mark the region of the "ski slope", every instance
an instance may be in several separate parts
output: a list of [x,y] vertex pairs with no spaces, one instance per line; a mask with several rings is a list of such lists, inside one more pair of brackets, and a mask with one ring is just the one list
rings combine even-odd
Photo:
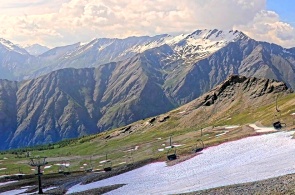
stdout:
[[166,166],[166,162],[153,163],[132,171],[113,177],[100,181],[84,185],[76,185],[69,189],[68,193],[84,191],[86,190],[114,184],[128,184],[118,189],[110,192],[108,194],[116,194],[120,195],[125,194],[171,194],[189,192],[221,186],[256,181],[288,174],[295,173],[295,140],[291,138],[294,132],[277,132],[275,133],[251,137],[227,143],[205,149],[200,155],[181,163],[171,166]]

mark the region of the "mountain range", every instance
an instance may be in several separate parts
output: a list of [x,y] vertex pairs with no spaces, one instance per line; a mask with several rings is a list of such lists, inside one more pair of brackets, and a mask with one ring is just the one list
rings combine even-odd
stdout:
[[223,31],[216,29],[212,30],[198,30],[192,33],[177,36],[165,35],[160,35],[152,37],[131,37],[124,39],[96,39],[86,44],[78,43],[51,49],[39,55],[32,55],[26,50],[4,39],[0,39],[0,103],[0,126],[2,149],[12,148],[54,142],[67,138],[72,138],[104,131],[112,128],[129,124],[135,121],[166,112],[191,101],[203,94],[222,82],[229,76],[235,74],[250,77],[266,78],[285,82],[287,87],[295,89],[295,48],[284,48],[279,45],[253,40],[240,31]]

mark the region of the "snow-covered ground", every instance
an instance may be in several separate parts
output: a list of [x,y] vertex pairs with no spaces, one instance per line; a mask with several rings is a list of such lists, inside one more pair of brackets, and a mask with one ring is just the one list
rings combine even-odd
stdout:
[[18,182],[16,181],[10,181],[6,182],[0,183],[0,187],[1,186],[13,183]]
[[250,182],[283,175],[291,173],[295,173],[295,140],[290,138],[294,132],[277,132],[275,133],[245,138],[240,140],[226,143],[213,147],[208,148],[202,151],[202,154],[181,163],[171,166],[166,166],[166,162],[153,163],[132,171],[107,179],[85,185],[76,185],[69,189],[68,193],[77,192],[109,185],[118,184],[128,184],[118,189],[108,193],[111,194],[168,194],[188,192],[239,183]]
[[[32,193],[25,193],[25,191],[26,191],[32,186],[26,186],[24,187],[20,188],[22,189],[13,190],[1,193],[0,194],[1,195],[21,195],[19,194],[24,195],[30,195],[35,194],[39,191],[36,191]],[[43,192],[47,192],[48,191],[57,188],[55,187],[51,187],[43,189]]]

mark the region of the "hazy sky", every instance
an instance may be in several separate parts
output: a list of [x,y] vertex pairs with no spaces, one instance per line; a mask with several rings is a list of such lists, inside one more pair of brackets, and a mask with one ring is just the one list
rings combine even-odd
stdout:
[[30,44],[37,43],[52,47],[79,42],[88,42],[95,38],[110,37],[114,37],[123,38],[128,36],[153,35],[165,33],[172,34],[187,33],[199,29],[211,29],[215,28],[224,29],[237,29],[242,31],[254,39],[277,43],[285,47],[295,47],[295,0],[0,0],[0,37],[7,39],[18,44]]

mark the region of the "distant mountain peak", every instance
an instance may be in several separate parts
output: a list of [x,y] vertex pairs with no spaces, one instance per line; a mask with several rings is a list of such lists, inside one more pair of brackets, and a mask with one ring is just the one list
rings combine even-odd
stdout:
[[42,54],[50,50],[51,49],[47,47],[39,44],[32,44],[34,45],[29,45],[24,47],[28,53],[30,53],[32,55],[37,56]]

